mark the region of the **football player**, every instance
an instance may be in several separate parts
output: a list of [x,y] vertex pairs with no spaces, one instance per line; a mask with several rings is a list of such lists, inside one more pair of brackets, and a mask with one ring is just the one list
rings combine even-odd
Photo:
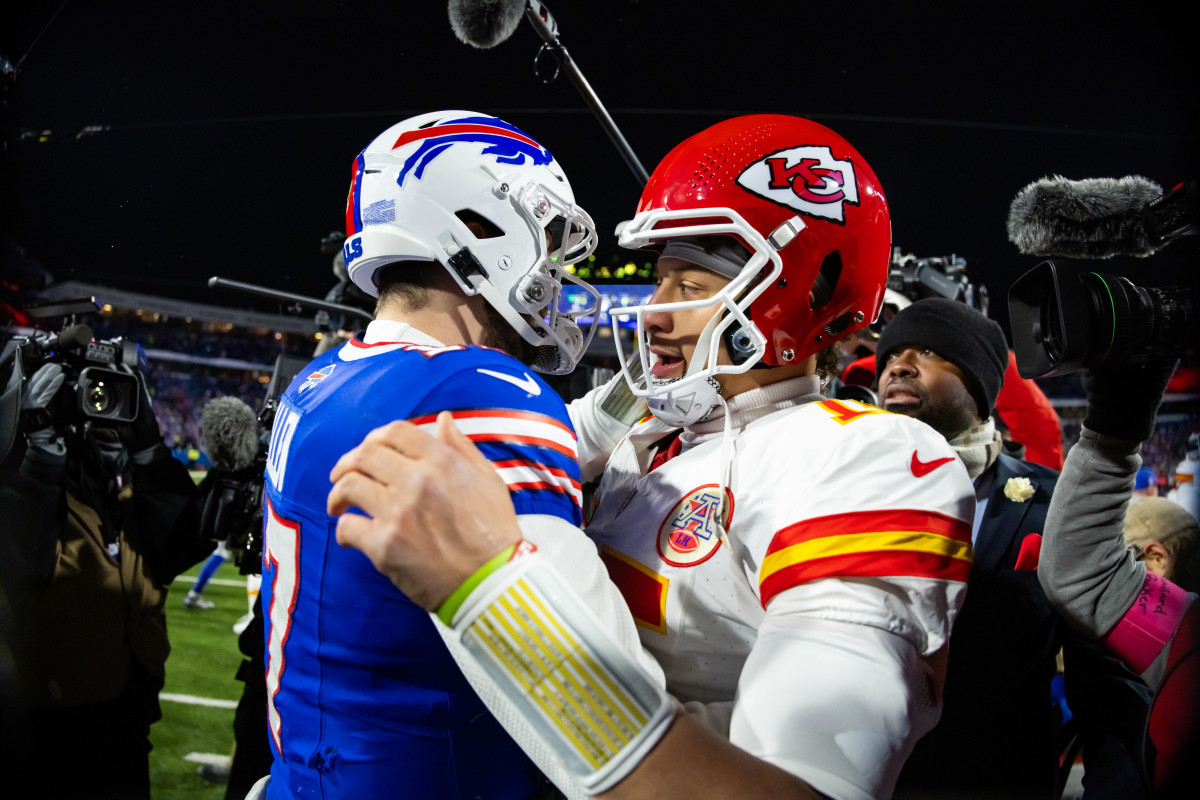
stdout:
[[[758,115],[724,121],[681,143],[659,164],[642,194],[636,216],[619,231],[621,245],[658,250],[658,285],[647,306],[622,310],[637,321],[638,352],[626,377],[633,393],[646,399],[654,417],[633,427],[608,460],[587,530],[637,621],[642,643],[666,672],[665,692],[617,646],[589,609],[592,602],[525,543],[488,464],[445,418],[432,435],[402,422],[378,430],[334,468],[330,512],[344,513],[338,525],[338,541],[362,550],[390,578],[437,616],[462,644],[460,663],[504,721],[517,719],[541,730],[540,745],[571,771],[581,792],[616,797],[718,797],[745,796],[871,798],[889,796],[904,758],[938,718],[948,636],[970,569],[974,496],[968,476],[946,441],[923,423],[856,402],[824,400],[819,369],[835,368],[834,341],[866,326],[879,314],[888,268],[891,222],[877,176],[851,144],[822,125],[790,116]],[[477,490],[463,498],[453,492],[474,474]]]
[[[268,714],[273,763],[265,792],[267,798],[469,797],[528,798],[544,789],[543,778],[475,696],[424,609],[381,576],[362,554],[335,546],[335,518],[326,513],[329,473],[338,458],[380,424],[400,419],[428,428],[443,410],[478,444],[524,525],[524,539],[539,544],[604,615],[614,616],[634,659],[640,652],[633,622],[581,531],[579,448],[607,450],[628,427],[605,412],[606,388],[579,401],[591,415],[575,429],[560,398],[530,370],[569,373],[588,345],[573,315],[559,311],[564,279],[594,302],[597,292],[562,269],[593,252],[595,225],[577,204],[560,165],[542,145],[517,128],[493,117],[466,110],[421,115],[388,128],[355,159],[346,211],[345,261],[354,284],[378,300],[376,316],[361,337],[320,356],[297,377],[283,395],[274,421],[267,470],[262,600],[266,618]],[[465,497],[474,491],[470,483],[455,487]],[[623,380],[612,384],[631,400]]]

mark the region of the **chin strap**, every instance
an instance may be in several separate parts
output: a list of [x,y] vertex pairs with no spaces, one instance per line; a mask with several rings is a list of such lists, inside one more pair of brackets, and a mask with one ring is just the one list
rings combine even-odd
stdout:
[[729,407],[723,396],[718,395],[718,400],[724,412],[723,430],[719,455],[719,474],[717,486],[717,493],[718,501],[715,508],[716,519],[714,520],[719,539],[727,548],[731,548],[725,525],[727,514],[726,488],[732,480],[732,447],[733,443],[731,417]]
[[[700,334],[685,376],[668,383],[657,383],[658,388],[669,387],[662,395],[646,397],[647,406],[654,415],[668,424],[677,427],[685,427],[708,417],[720,401],[721,386],[711,374],[702,380],[692,380],[681,389],[676,385],[700,375],[707,367],[710,356],[712,335],[722,314],[714,314]],[[650,376],[647,386],[655,386],[655,380]]]

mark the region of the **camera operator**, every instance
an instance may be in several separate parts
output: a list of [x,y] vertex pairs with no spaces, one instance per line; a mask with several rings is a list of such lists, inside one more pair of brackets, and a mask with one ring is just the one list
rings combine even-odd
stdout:
[[1174,797],[1200,784],[1200,614],[1198,596],[1151,572],[1125,543],[1123,535],[1125,515],[1140,462],[1140,447],[1153,431],[1156,412],[1176,361],[1172,353],[1152,352],[1141,366],[1106,364],[1094,367],[1088,382],[1088,406],[1079,441],[1070,451],[1048,512],[1038,577],[1049,599],[1072,624],[1098,640],[1138,672],[1155,693],[1145,741],[1148,777],[1159,796]]
[[[64,333],[53,345],[9,341],[0,364],[12,363],[12,403],[19,403],[19,415],[5,408],[9,430],[0,432],[0,460],[0,519],[4,520],[5,550],[21,557],[6,563],[3,588],[24,645],[18,652],[12,714],[6,712],[6,783],[16,797],[149,798],[149,726],[161,716],[158,700],[169,650],[164,611],[166,585],[180,572],[203,558],[212,545],[198,537],[198,491],[185,468],[164,445],[141,371],[129,364],[116,367],[137,386],[136,409],[126,417],[102,419],[64,401],[81,388],[70,354],[73,344]],[[81,326],[74,339],[90,343],[90,331]]]
[[[1126,277],[1078,269],[1070,263],[1046,260],[1022,276],[1009,289],[1009,307],[1015,347],[1023,376],[1055,375],[1088,369],[1087,409],[1078,443],[1070,451],[1047,516],[1039,579],[1049,599],[1075,628],[1094,638],[1136,670],[1155,694],[1143,740],[1147,782],[1158,797],[1193,797],[1200,780],[1200,612],[1197,596],[1150,570],[1122,535],[1143,445],[1154,431],[1158,409],[1180,353],[1200,345],[1200,291],[1189,286],[1156,288],[1135,285]],[[1014,197],[1008,221],[1009,238],[1023,254],[1070,259],[1103,259],[1118,255],[1145,257],[1178,240],[1200,235],[1200,180],[1183,181],[1169,192],[1142,176],[1073,181],[1057,176],[1032,182]]]

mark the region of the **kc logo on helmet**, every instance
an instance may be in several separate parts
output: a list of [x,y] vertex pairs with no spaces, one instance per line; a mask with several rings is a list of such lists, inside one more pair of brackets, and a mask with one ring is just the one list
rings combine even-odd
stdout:
[[814,145],[797,147],[779,151],[754,162],[739,175],[737,183],[754,194],[807,215],[845,224],[845,204],[857,205],[859,201],[856,179],[852,162],[834,158],[828,146]]

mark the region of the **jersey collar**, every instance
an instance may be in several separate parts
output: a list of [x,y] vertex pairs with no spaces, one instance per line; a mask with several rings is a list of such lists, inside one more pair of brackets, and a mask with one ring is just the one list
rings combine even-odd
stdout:
[[362,340],[364,344],[371,345],[386,343],[400,343],[439,347],[444,346],[441,342],[403,322],[394,320],[375,319],[369,322]]

